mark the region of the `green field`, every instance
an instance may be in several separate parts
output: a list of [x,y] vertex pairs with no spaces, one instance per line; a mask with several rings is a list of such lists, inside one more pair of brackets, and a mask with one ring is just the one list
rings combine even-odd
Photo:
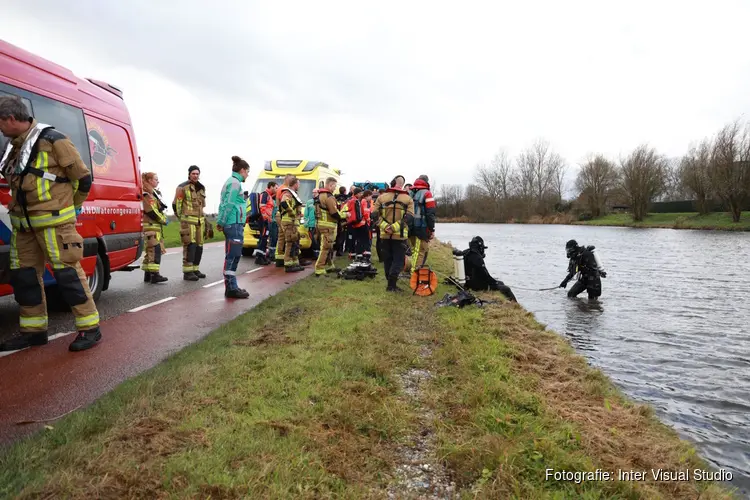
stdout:
[[705,215],[699,215],[695,213],[651,213],[641,222],[634,222],[630,214],[611,214],[589,221],[582,221],[573,223],[583,225],[612,226],[643,227],[685,229],[696,229],[742,231],[750,230],[750,212],[743,212],[738,223],[732,222],[731,215],[727,213],[712,213]]
[[[164,227],[164,243],[167,248],[180,247],[182,246],[179,232],[180,230],[180,222],[170,219],[170,223]],[[211,223],[214,227],[214,237],[205,241],[205,243],[217,241],[224,241],[223,233],[216,230],[215,225],[215,221],[211,221]]]
[[[398,498],[412,498],[396,472],[411,464],[416,442],[423,443],[418,463],[445,469],[461,498],[577,498],[586,499],[613,498],[731,498],[719,485],[702,482],[606,481],[558,481],[546,479],[546,470],[593,471],[705,468],[690,446],[652,416],[651,408],[626,401],[600,371],[591,368],[560,336],[543,328],[527,311],[496,296],[481,295],[499,301],[481,308],[435,308],[435,302],[454,289],[441,284],[433,297],[387,294],[381,267],[375,280],[347,281],[331,277],[307,278],[224,326],[145,373],[122,384],[89,407],[51,423],[39,434],[0,453],[0,498],[386,498],[390,490]],[[435,243],[430,252],[432,268],[446,274],[452,270],[450,247]]]

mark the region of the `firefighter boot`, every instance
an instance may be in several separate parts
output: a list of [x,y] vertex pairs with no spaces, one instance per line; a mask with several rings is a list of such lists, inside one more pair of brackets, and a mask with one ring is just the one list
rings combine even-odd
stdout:
[[188,272],[184,273],[183,279],[187,281],[198,281],[199,279],[199,277],[193,272]]
[[303,271],[305,268],[299,265],[292,265],[290,266],[285,266],[285,272],[288,273]]
[[95,346],[102,336],[99,327],[96,328],[80,332],[74,341],[69,346],[69,351],[83,351]]
[[238,289],[225,289],[225,298],[233,298],[244,299],[249,297],[249,293],[246,290],[237,288]]
[[150,283],[155,284],[156,284],[168,281],[168,278],[161,275],[157,272],[152,272],[151,275],[150,279]]
[[151,280],[151,278],[152,272],[148,271],[145,271],[144,274],[144,282],[150,282]]
[[34,333],[25,333],[10,339],[0,345],[0,351],[13,351],[27,348],[33,346],[38,346],[48,344],[48,336],[47,332],[36,332]]
[[399,288],[397,285],[398,276],[389,276],[388,279],[388,285],[386,289],[386,291],[395,292],[403,292],[403,289]]
[[203,279],[207,277],[204,273],[200,272],[198,268],[202,259],[203,249],[202,241],[201,244],[196,247],[194,264],[195,268],[194,273],[198,278]]

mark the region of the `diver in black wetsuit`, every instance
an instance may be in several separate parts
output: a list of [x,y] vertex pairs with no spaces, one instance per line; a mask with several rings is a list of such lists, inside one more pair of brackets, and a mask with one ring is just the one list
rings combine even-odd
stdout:
[[466,288],[477,291],[495,290],[499,291],[510,301],[517,302],[516,298],[510,288],[500,281],[492,277],[486,268],[484,260],[485,254],[484,250],[489,247],[484,245],[483,239],[476,235],[469,244],[469,249],[463,251],[464,257],[464,266],[466,281]]
[[569,298],[575,297],[585,290],[587,291],[589,300],[597,300],[601,293],[601,281],[600,276],[606,278],[607,274],[597,264],[593,251],[595,247],[591,246],[583,247],[578,245],[577,240],[569,240],[566,244],[566,254],[569,259],[568,274],[564,280],[560,283],[559,287],[565,288],[570,280],[577,274],[579,275],[578,279],[571,289],[567,294]]

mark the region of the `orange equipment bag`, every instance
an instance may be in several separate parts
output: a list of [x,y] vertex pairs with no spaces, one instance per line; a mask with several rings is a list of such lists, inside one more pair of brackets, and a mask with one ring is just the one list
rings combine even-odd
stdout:
[[430,269],[429,266],[422,266],[414,271],[411,276],[410,286],[413,291],[413,295],[415,294],[421,296],[428,296],[433,294],[437,291],[438,281],[437,274]]

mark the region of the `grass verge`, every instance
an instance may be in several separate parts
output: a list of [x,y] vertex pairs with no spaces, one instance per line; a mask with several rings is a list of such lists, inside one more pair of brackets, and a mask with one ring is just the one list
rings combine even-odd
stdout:
[[743,212],[738,223],[733,222],[730,214],[717,212],[704,215],[693,213],[650,213],[642,222],[634,222],[631,214],[611,214],[588,221],[575,222],[573,224],[603,226],[614,226],[656,228],[689,229],[720,230],[737,231],[750,231],[750,212]]
[[[382,273],[373,281],[357,282],[312,277],[277,295],[149,371],[126,382],[88,408],[69,415],[41,433],[0,454],[0,497],[37,498],[237,498],[384,498],[401,458],[396,450],[419,431],[416,415],[425,413],[407,402],[398,383],[399,375],[415,367],[433,373],[426,387],[437,443],[435,452],[446,465],[463,498],[730,498],[718,484],[691,482],[655,482],[585,481],[580,483],[546,480],[546,469],[577,471],[660,468],[672,471],[705,467],[692,448],[654,418],[647,407],[627,402],[600,372],[589,367],[558,335],[547,331],[519,306],[502,301],[482,308],[435,308],[435,301],[451,289],[441,284],[436,295],[426,298],[386,295]],[[449,247],[436,244],[430,253],[434,269],[447,273],[452,265]],[[427,359],[421,353],[426,344],[432,354]]]
[[[163,232],[165,248],[181,247],[182,246],[180,234],[180,222],[173,219],[170,219],[169,225],[165,226]],[[214,227],[214,237],[206,240],[205,243],[220,241],[224,241],[223,233],[216,230],[215,221],[211,221],[211,223]]]

